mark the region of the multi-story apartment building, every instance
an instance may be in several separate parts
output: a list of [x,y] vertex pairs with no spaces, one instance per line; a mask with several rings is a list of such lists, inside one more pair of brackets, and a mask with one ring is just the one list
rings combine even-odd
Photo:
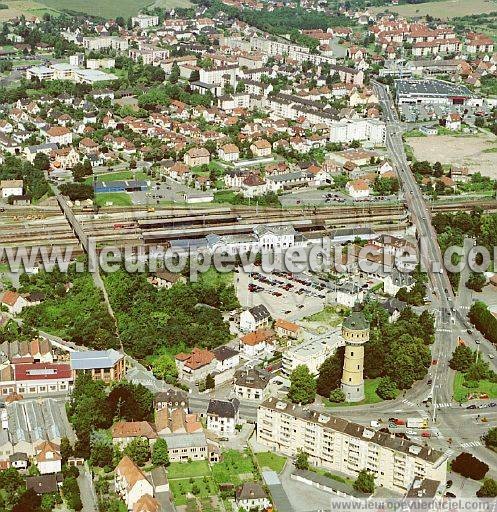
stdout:
[[257,441],[288,456],[294,456],[300,448],[309,455],[309,461],[313,464],[331,471],[338,471],[355,478],[362,469],[370,470],[375,476],[375,484],[397,492],[403,493],[410,488],[414,480],[426,478],[445,484],[447,471],[447,457],[441,452],[426,446],[422,446],[408,440],[353,423],[338,417],[317,412],[273,397],[261,404],[258,409],[257,418]]
[[126,39],[115,36],[101,36],[99,37],[83,37],[82,43],[84,48],[91,51],[92,50],[98,51],[104,49],[111,49],[120,52],[128,50],[129,44],[128,40]]
[[155,15],[138,14],[140,15],[135,16],[131,18],[132,25],[144,29],[160,25],[159,24],[159,17]]
[[282,362],[282,370],[285,375],[290,375],[295,368],[300,365],[307,366],[312,374],[317,374],[322,363],[335,352],[338,347],[345,345],[345,341],[340,334],[339,329],[330,335],[328,333],[324,336],[310,339],[284,352]]
[[113,349],[103,351],[71,352],[71,367],[73,374],[75,380],[77,375],[82,373],[87,374],[91,374],[94,380],[102,380],[107,383],[114,381],[119,381],[124,377],[126,368],[124,355]]

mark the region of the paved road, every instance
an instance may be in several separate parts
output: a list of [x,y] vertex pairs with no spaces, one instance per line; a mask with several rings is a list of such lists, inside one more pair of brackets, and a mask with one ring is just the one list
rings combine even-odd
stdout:
[[[436,300],[432,305],[436,318],[436,328],[435,341],[432,349],[433,357],[438,362],[431,370],[432,387],[430,393],[432,397],[431,414],[432,419],[438,422],[439,429],[454,439],[460,439],[461,423],[461,410],[449,408],[447,413],[440,414],[440,404],[452,403],[452,383],[448,362],[455,347],[457,336],[468,329],[469,325],[466,318],[466,313],[456,307],[454,292],[445,269],[436,233],[433,227],[431,213],[426,206],[423,196],[407,161],[402,140],[402,129],[392,99],[386,86],[375,82],[374,87],[379,98],[385,120],[387,124],[386,145],[397,171],[406,199],[412,221],[416,228],[421,244],[421,259],[431,283]],[[474,447],[470,446],[466,449],[496,467],[497,457],[494,453],[479,446]],[[419,396],[415,390],[408,394],[407,400],[415,404]],[[476,346],[476,338],[474,334],[465,334]],[[466,301],[465,296],[460,301]]]
[[86,462],[84,467],[80,467],[80,474],[77,480],[79,485],[81,498],[83,505],[83,512],[98,512],[98,502],[95,491],[93,485],[91,474],[88,467]]

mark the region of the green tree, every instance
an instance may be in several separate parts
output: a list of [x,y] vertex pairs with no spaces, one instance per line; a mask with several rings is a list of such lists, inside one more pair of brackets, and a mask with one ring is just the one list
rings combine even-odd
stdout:
[[33,164],[36,169],[43,171],[48,171],[50,167],[50,162],[49,157],[45,154],[41,152],[37,153],[34,159]]
[[301,449],[299,448],[297,451],[297,453],[295,461],[295,467],[300,470],[308,470],[309,468],[308,454]]
[[389,377],[383,377],[380,382],[376,390],[376,394],[381,398],[385,400],[390,400],[395,399],[398,393],[397,387],[394,381]]
[[339,388],[337,388],[332,391],[331,392],[329,396],[329,400],[334,403],[340,403],[345,401],[346,397],[345,393]]
[[375,490],[374,475],[367,470],[363,468],[359,473],[353,485],[354,489],[360,492],[368,494],[372,494]]
[[482,485],[476,494],[479,497],[486,498],[497,497],[497,481],[491,478],[485,478]]
[[128,456],[139,466],[143,466],[150,458],[150,452],[149,443],[147,439],[143,438],[134,438],[124,449],[123,453]]
[[454,351],[451,358],[449,362],[449,366],[454,370],[463,372],[467,372],[471,366],[475,361],[475,353],[471,349],[471,348],[465,345],[458,345]]
[[60,452],[62,459],[62,464],[66,463],[69,457],[73,456],[73,449],[69,440],[66,436],[61,438],[60,448]]
[[152,365],[152,370],[154,375],[158,378],[164,380],[169,383],[175,383],[177,379],[178,375],[177,367],[173,358],[167,354],[162,354],[155,359]]
[[91,454],[90,458],[92,465],[101,467],[112,466],[114,454],[114,448],[111,435],[108,430],[96,430],[91,433],[90,440]]
[[214,389],[215,387],[215,380],[212,374],[209,373],[206,377],[205,382],[205,388],[208,389]]
[[178,65],[175,61],[172,65],[171,72],[169,78],[169,82],[173,84],[177,83],[180,77],[180,70]]
[[481,292],[486,283],[486,279],[484,274],[482,273],[472,272],[465,284],[467,288],[474,290],[474,291]]
[[308,367],[304,365],[300,365],[295,368],[290,377],[291,384],[288,396],[291,401],[295,403],[308,404],[314,402],[316,393],[316,381],[310,372]]
[[497,427],[492,427],[494,428],[489,429],[487,433],[484,437],[484,441],[486,446],[491,449],[496,450],[497,450]]
[[130,382],[122,381],[114,385],[107,399],[108,407],[108,413],[113,415],[114,419],[123,419],[127,421],[147,421],[152,418],[153,408],[153,393],[141,384],[134,384]]
[[166,440],[160,438],[155,441],[153,446],[152,453],[152,464],[157,465],[167,466],[170,464],[169,459],[168,448]]
[[339,387],[341,378],[343,371],[344,347],[339,347],[332,356],[330,356],[324,361],[320,367],[316,385],[316,389],[318,394],[324,397],[329,397],[331,392],[335,389]]

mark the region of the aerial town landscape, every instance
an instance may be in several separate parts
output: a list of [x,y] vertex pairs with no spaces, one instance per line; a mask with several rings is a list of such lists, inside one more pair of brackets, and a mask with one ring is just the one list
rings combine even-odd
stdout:
[[181,0],[0,0],[0,512],[252,512],[314,512],[353,508],[378,511],[441,507],[491,511],[497,506],[497,52],[497,0]]

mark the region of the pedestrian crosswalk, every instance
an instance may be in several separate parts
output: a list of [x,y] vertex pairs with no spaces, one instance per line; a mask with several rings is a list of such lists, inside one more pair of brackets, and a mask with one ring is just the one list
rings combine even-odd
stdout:
[[482,442],[480,441],[470,441],[472,442],[461,443],[460,446],[462,448],[466,448],[482,446]]
[[410,401],[406,399],[402,399],[402,403],[404,403],[412,407],[416,407],[417,405],[411,401]]
[[448,459],[449,458],[454,454],[454,450],[450,449],[448,449],[444,452],[443,456]]
[[439,332],[450,333],[453,331],[451,329],[443,328],[439,328],[435,330],[437,331],[435,332]]
[[436,405],[435,403],[435,408],[439,409],[448,408],[452,407],[454,405],[451,403],[437,403]]

